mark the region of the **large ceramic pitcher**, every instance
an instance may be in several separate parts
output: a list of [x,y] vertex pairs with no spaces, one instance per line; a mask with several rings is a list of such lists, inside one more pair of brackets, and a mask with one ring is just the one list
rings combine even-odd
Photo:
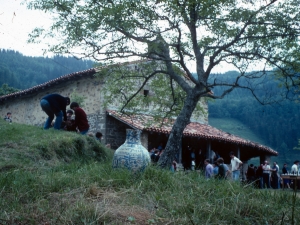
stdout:
[[115,151],[113,159],[113,168],[126,168],[134,172],[142,172],[150,163],[150,158],[149,153],[146,148],[142,145],[140,140],[141,130],[127,129],[126,132],[126,140],[124,144],[123,144]]

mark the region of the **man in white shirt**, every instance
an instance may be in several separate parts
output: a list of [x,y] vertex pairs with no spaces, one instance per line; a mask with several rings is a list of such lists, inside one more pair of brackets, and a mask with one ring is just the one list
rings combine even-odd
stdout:
[[300,161],[296,160],[291,168],[291,173],[295,173],[295,175],[298,171],[298,168],[299,162]]
[[236,157],[235,156],[233,152],[230,152],[231,161],[232,173],[232,178],[234,181],[238,181],[240,176],[240,168],[242,165],[243,164],[241,160]]
[[267,188],[270,188],[270,167],[267,160],[266,162],[265,160],[263,167],[262,166],[263,172],[263,184],[262,188],[266,188],[265,187],[266,184]]

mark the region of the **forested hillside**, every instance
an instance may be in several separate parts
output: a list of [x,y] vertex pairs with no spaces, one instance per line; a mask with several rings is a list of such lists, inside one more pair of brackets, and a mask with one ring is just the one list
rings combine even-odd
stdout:
[[[296,101],[287,100],[268,105],[262,105],[255,99],[251,93],[243,89],[237,89],[222,99],[209,101],[209,118],[226,118],[239,120],[248,128],[259,136],[259,138],[263,139],[264,143],[280,153],[280,158],[284,159],[289,162],[293,161],[292,157],[299,155],[300,157],[300,150],[294,150],[294,147],[298,146],[298,140],[300,137],[300,123],[299,116],[300,104]],[[280,92],[277,81],[271,80],[265,81],[264,88],[264,92],[269,92],[270,88],[272,93]],[[227,72],[225,77],[230,80],[233,75],[234,77],[234,72]],[[214,88],[214,93],[219,93],[222,88]]]
[[45,82],[63,75],[88,69],[92,68],[94,65],[93,61],[80,60],[70,57],[54,56],[53,58],[43,57],[32,57],[24,56],[20,53],[15,51],[10,50],[6,50],[0,49],[0,86],[6,84],[11,87],[19,89],[26,89],[31,87]]

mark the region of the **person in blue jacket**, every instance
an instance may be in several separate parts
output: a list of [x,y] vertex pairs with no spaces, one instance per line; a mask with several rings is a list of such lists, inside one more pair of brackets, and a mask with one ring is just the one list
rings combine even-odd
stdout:
[[64,121],[67,121],[66,108],[70,103],[70,98],[68,97],[64,97],[58,94],[48,94],[41,99],[40,104],[42,109],[48,116],[48,117],[44,125],[44,129],[49,129],[54,118],[55,114],[56,118],[54,125],[54,129],[58,129],[57,130],[61,129],[61,125],[64,118]]

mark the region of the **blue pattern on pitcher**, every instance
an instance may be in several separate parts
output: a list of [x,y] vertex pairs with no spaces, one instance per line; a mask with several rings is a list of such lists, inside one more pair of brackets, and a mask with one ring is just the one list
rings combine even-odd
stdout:
[[148,152],[146,148],[142,145],[140,141],[140,137],[141,131],[139,130],[127,129],[126,132],[126,140],[124,144],[122,145],[115,151],[113,159],[113,168],[126,168],[134,172],[142,172],[150,163],[150,157]]

